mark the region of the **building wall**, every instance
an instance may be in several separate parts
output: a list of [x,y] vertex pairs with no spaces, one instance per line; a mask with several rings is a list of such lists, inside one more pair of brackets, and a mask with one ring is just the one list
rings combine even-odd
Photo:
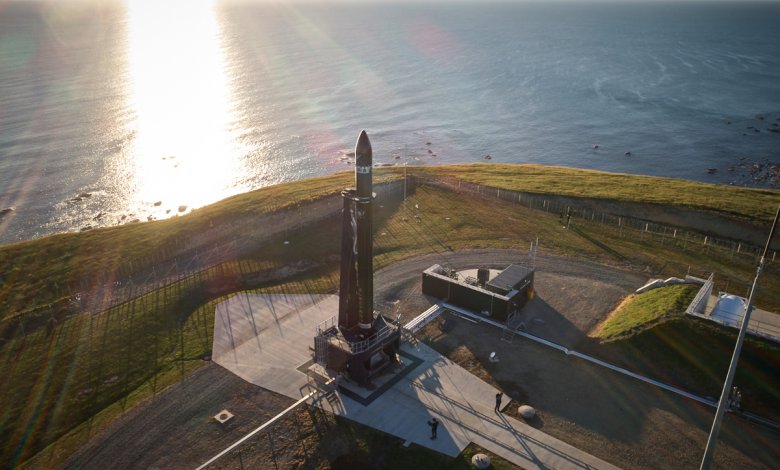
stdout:
[[481,291],[453,280],[446,279],[439,277],[423,273],[422,282],[422,290],[423,294],[430,295],[456,305],[478,313],[487,311],[490,317],[499,321],[506,321],[508,313],[509,300],[495,297],[486,292]]

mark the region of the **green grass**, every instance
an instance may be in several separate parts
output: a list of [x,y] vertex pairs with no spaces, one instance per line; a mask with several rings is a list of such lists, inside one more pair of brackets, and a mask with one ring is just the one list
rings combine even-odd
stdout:
[[649,327],[653,326],[660,321],[674,315],[678,316],[683,315],[685,310],[695,296],[698,290],[698,286],[690,285],[675,285],[655,289],[629,297],[610,317],[601,324],[596,333],[597,337],[603,340],[612,340],[634,334]]
[[480,163],[439,167],[424,167],[414,170],[429,175],[451,176],[474,183],[503,189],[542,194],[552,194],[577,197],[629,201],[687,207],[702,210],[712,210],[753,219],[771,222],[780,203],[780,190],[758,189],[700,183],[687,180],[633,175],[533,164],[514,165],[510,164],[486,164]]
[[[127,408],[153,395],[198,367],[210,352],[215,304],[233,289],[267,292],[334,292],[337,286],[340,220],[336,217],[265,240],[261,233],[248,233],[240,221],[278,210],[306,210],[308,203],[335,194],[349,184],[351,175],[335,175],[247,193],[170,220],[61,235],[0,247],[0,371],[5,379],[0,405],[1,463],[37,458],[29,463],[60,461]],[[401,199],[384,201],[375,211],[375,270],[422,253],[438,253],[444,261],[453,251],[488,247],[526,249],[530,240],[539,237],[542,252],[585,258],[601,262],[647,269],[660,277],[684,274],[688,266],[719,273],[718,281],[747,287],[754,276],[755,258],[731,257],[714,249],[704,252],[698,247],[640,237],[595,223],[577,224],[574,230],[561,230],[558,216],[501,201],[464,197],[446,190],[424,186],[411,193],[406,204],[409,221],[404,221]],[[63,301],[67,315],[55,316],[66,286],[90,288],[101,276],[120,276],[127,261],[132,260],[136,269],[144,269],[176,250],[180,242],[213,225],[225,226],[237,236],[257,239],[255,250],[95,315],[82,314]],[[769,309],[780,304],[780,276],[777,265],[770,262],[764,273],[758,305]],[[454,170],[444,166],[439,171],[449,174]],[[516,167],[506,169],[509,175],[515,175]],[[398,177],[389,169],[386,178]],[[18,318],[26,319],[20,329]]]

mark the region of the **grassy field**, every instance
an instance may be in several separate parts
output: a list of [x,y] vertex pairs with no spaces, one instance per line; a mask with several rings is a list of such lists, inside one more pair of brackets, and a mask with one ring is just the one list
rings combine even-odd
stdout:
[[612,340],[632,335],[650,327],[665,319],[674,315],[679,316],[683,315],[687,307],[696,295],[699,286],[685,284],[687,285],[676,285],[655,289],[639,294],[629,296],[608,319],[598,327],[595,336],[603,340]]
[[450,176],[481,185],[540,194],[552,194],[577,197],[629,201],[687,207],[702,210],[713,210],[758,220],[771,222],[780,203],[780,191],[767,189],[756,189],[701,183],[678,179],[639,176],[588,170],[532,164],[515,165],[503,164],[484,164],[480,163],[439,167],[424,167],[414,170],[429,175]]
[[[304,210],[310,202],[335,194],[349,184],[351,176],[344,174],[265,189],[242,195],[170,220],[68,234],[0,247],[0,316],[0,370],[6,379],[0,401],[0,432],[4,437],[0,455],[1,464],[24,461],[37,454],[35,462],[59,461],[126,409],[186,376],[210,354],[215,304],[232,291],[249,290],[268,292],[332,292],[336,289],[340,220],[324,220],[304,229],[258,241],[256,249],[169,284],[97,314],[79,314],[70,303],[63,306],[69,314],[25,323],[27,312],[59,302],[66,292],[93,285],[95,272],[122,274],[121,265],[131,259],[161,259],[169,246],[180,246],[190,235],[214,224],[243,230],[236,220],[287,209]],[[508,203],[461,197],[446,190],[422,186],[408,197],[405,213],[400,198],[383,201],[375,212],[375,270],[421,253],[438,253],[445,261],[449,252],[484,247],[526,249],[530,240],[539,237],[542,251],[646,270],[661,277],[684,274],[688,266],[719,273],[718,280],[734,286],[748,285],[754,274],[754,258],[727,258],[726,254],[630,236],[598,223],[578,225],[575,230],[562,230],[557,216]],[[758,305],[770,309],[780,305],[780,278],[778,266],[770,263],[765,272]],[[747,191],[745,197],[754,197],[753,206],[766,205],[760,192]],[[451,174],[457,170],[443,167],[435,171]],[[463,171],[464,177],[473,177],[470,166]],[[508,170],[510,180],[518,169]],[[389,170],[386,179],[398,176]],[[634,177],[623,176],[625,185]]]

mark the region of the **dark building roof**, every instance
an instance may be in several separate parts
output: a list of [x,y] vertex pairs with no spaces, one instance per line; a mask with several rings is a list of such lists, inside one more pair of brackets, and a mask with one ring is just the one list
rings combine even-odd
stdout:
[[487,285],[492,286],[509,291],[516,287],[529,276],[533,274],[533,269],[521,265],[511,264],[505,269],[487,283]]

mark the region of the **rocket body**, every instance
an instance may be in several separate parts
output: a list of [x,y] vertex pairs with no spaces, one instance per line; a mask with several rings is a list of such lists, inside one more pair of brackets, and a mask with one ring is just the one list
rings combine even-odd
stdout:
[[339,325],[342,329],[351,330],[357,325],[360,330],[367,331],[373,327],[373,280],[372,207],[372,148],[366,132],[362,131],[357,141],[355,149],[355,189],[348,189],[342,192],[344,203],[342,218],[342,242],[340,284]]

